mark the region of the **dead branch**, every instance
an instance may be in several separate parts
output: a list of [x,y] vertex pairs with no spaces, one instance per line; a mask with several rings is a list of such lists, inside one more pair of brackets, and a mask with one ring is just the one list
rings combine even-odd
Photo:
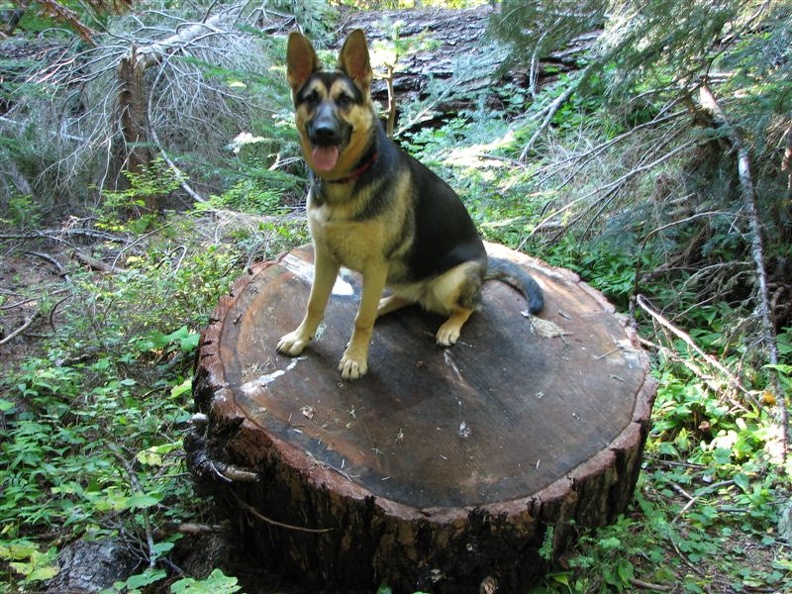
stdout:
[[456,85],[453,83],[456,81],[451,81],[451,84],[446,85],[443,91],[438,94],[435,98],[426,105],[408,121],[400,126],[399,130],[394,133],[394,137],[399,137],[405,132],[410,130],[414,126],[422,122],[427,115],[447,97],[451,95]]
[[48,318],[48,322],[53,331],[53,332],[57,332],[54,321],[55,315],[59,306],[73,296],[70,294],[58,301],[58,302],[54,304],[49,313]]
[[668,109],[676,105],[672,103],[665,108],[652,120],[638,125],[622,133],[583,152],[575,153],[562,159],[555,159],[550,163],[538,169],[534,175],[539,176],[556,173],[558,169],[572,162],[582,166],[586,164],[615,145],[647,129],[658,128],[663,124],[670,123],[689,114],[689,110],[684,109],[669,113]]
[[126,241],[125,239],[107,232],[92,229],[74,228],[68,229],[50,229],[38,230],[33,232],[23,233],[0,234],[0,241],[5,240],[25,240],[42,239],[61,241],[63,236],[83,236],[102,241],[109,241],[118,243],[122,243]]
[[[741,192],[749,222],[753,258],[757,283],[757,313],[760,324],[760,339],[767,351],[769,365],[777,365],[779,361],[779,353],[775,330],[771,317],[767,275],[764,262],[764,251],[760,220],[757,205],[757,193],[752,180],[750,152],[737,129],[732,126],[705,80],[700,89],[700,99],[704,108],[709,110],[724,130],[730,142],[737,152],[737,163]],[[787,460],[789,445],[789,421],[785,395],[777,375],[771,373],[770,382],[776,397],[778,412],[778,419],[781,426],[783,451],[783,460]]]
[[[687,368],[692,374],[703,382],[715,392],[718,392],[718,387],[713,384],[711,375],[706,373],[692,358],[681,356],[673,350],[660,344],[652,342],[640,337],[639,341],[645,348],[657,351],[663,358],[677,363]],[[739,408],[745,410],[745,407],[736,403]]]
[[[22,301],[5,305],[0,305],[0,311],[8,311],[19,307],[23,307],[27,305],[36,301],[36,298],[29,298]],[[9,292],[8,295],[13,294]]]
[[221,533],[227,531],[227,526],[221,525],[209,525],[193,523],[182,523],[177,526],[177,532],[184,534],[190,534],[194,535],[212,533]]
[[240,468],[236,466],[218,461],[207,461],[217,477],[228,482],[257,482],[259,479],[259,474]]
[[63,265],[56,259],[50,255],[38,252],[27,251],[24,253],[37,257],[46,261],[50,263],[55,266],[58,271],[59,275],[65,279],[68,283],[69,280],[67,272]]
[[207,34],[213,35],[220,34],[224,31],[220,26],[224,21],[230,18],[237,18],[241,6],[236,5],[209,18],[204,18],[202,22],[192,24],[182,29],[176,33],[162,40],[141,48],[137,52],[138,58],[144,69],[154,65],[161,61],[163,57],[186,46]]
[[42,13],[55,20],[71,26],[84,42],[93,47],[96,45],[94,38],[97,32],[83,23],[78,13],[62,3],[52,0],[35,0]]
[[530,150],[535,142],[549,126],[553,118],[558,111],[572,96],[583,82],[587,79],[588,75],[592,68],[594,63],[592,62],[583,69],[577,77],[575,81],[566,88],[563,93],[551,102],[537,117],[543,113],[545,116],[542,122],[523,149],[518,159],[520,162],[524,163]]
[[711,367],[716,370],[727,382],[732,387],[740,392],[759,409],[761,405],[733,374],[729,370],[713,357],[702,350],[688,334],[674,325],[651,306],[643,295],[638,294],[635,299],[637,304],[654,320],[667,330],[680,339],[697,354]]
[[639,174],[652,169],[680,153],[695,145],[697,141],[688,141],[664,154],[656,159],[638,166],[601,188],[597,188],[559,208],[544,217],[522,241],[517,249],[521,250],[526,242],[537,232],[543,228],[548,222],[569,210],[575,205],[601,193],[599,197],[593,202],[594,205],[601,204],[606,201],[626,183]]
[[38,316],[40,312],[35,311],[30,317],[26,319],[22,325],[0,341],[0,345],[6,344],[23,332],[29,327],[31,326]]
[[[156,550],[154,542],[154,532],[150,517],[149,510],[144,506],[139,512],[143,520],[145,536],[148,552],[147,553],[149,564],[147,568],[152,569],[156,566],[157,559],[159,555]],[[111,447],[111,450],[124,469],[129,480],[132,491],[140,495],[145,495],[146,493],[138,479],[138,475],[132,465],[117,447]]]
[[396,101],[394,89],[394,73],[395,63],[398,57],[393,59],[393,63],[386,63],[386,74],[385,79],[387,88],[388,100],[388,106],[387,111],[388,115],[386,133],[389,138],[393,138],[396,115]]
[[637,578],[630,578],[629,580],[630,584],[640,589],[656,591],[661,592],[666,592],[671,591],[671,587],[663,585],[656,584],[644,581]]
[[782,159],[781,170],[789,172],[787,180],[787,189],[789,194],[792,195],[792,126],[790,126],[785,133],[786,139],[786,145],[783,157]]
[[94,270],[107,274],[116,274],[125,272],[125,269],[113,265],[107,264],[84,253],[79,250],[75,250],[72,254],[72,257],[80,263]]
[[146,98],[147,117],[145,119],[148,125],[148,132],[156,147],[165,162],[179,181],[181,187],[196,202],[204,203],[207,201],[195,191],[187,181],[187,177],[169,156],[160,140],[155,126],[150,124],[154,121],[152,110],[152,97],[157,86],[163,74],[164,69],[160,69],[154,81],[151,86]]

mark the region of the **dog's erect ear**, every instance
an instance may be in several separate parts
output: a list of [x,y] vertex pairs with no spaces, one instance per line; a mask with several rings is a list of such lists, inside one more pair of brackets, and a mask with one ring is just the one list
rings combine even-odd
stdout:
[[344,44],[339,55],[339,68],[348,76],[353,79],[358,87],[367,95],[373,79],[373,74],[370,63],[368,49],[366,40],[363,30],[357,29],[350,34]]
[[321,64],[310,42],[301,34],[297,32],[292,32],[288,39],[286,64],[287,62],[287,81],[295,94],[299,90],[313,73],[321,69]]

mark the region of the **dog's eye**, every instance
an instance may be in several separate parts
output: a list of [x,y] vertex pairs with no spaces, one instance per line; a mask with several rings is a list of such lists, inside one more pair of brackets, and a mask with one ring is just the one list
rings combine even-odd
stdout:
[[336,99],[336,103],[339,107],[344,108],[348,107],[352,104],[353,100],[351,96],[345,93],[341,93]]
[[315,107],[321,100],[319,94],[315,89],[310,94],[305,97],[305,103],[310,107]]

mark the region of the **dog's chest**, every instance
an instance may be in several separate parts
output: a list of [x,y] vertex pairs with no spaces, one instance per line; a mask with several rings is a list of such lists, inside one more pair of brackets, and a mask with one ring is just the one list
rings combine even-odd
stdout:
[[350,269],[362,272],[369,263],[383,259],[384,246],[388,233],[379,220],[355,220],[345,208],[337,206],[333,207],[326,205],[310,206],[308,212],[309,229],[314,242],[318,249],[326,249],[338,263]]

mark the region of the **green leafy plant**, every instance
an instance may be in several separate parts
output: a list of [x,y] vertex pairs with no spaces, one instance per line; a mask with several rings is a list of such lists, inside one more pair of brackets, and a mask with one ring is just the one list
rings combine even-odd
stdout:
[[43,217],[43,213],[40,207],[32,197],[28,195],[16,195],[9,198],[8,202],[0,216],[0,224],[7,225],[21,231],[25,231],[37,228],[40,224]]
[[[99,218],[98,226],[116,231],[144,232],[154,224],[160,213],[147,211],[147,201],[165,197],[178,188],[183,179],[160,157],[142,167],[139,172],[124,170],[123,174],[128,183],[129,188],[114,191],[104,190],[102,193],[104,201],[98,212]],[[137,216],[131,216],[134,212]]]
[[[697,97],[702,72],[727,105],[752,154],[766,245],[765,262],[779,262],[772,281],[783,298],[789,249],[787,179],[779,154],[789,127],[791,13],[787,3],[720,5],[654,2],[639,16],[623,2],[607,12],[592,4],[504,2],[500,17],[515,59],[528,66],[530,80],[505,83],[473,96],[460,81],[481,68],[472,56],[459,62],[454,78],[429,82],[426,99],[402,108],[410,127],[398,140],[457,188],[486,238],[524,250],[578,273],[628,315],[651,353],[659,388],[634,505],[611,526],[585,533],[562,558],[552,560],[552,531],[547,532],[541,554],[555,565],[536,592],[606,593],[648,588],[709,592],[713,574],[724,589],[782,591],[792,577],[788,548],[775,531],[789,492],[787,471],[777,457],[778,427],[772,409],[792,384],[792,334],[784,308],[778,308],[778,363],[755,360],[754,285],[733,153]],[[191,364],[200,328],[243,264],[308,240],[302,217],[288,217],[301,204],[304,181],[283,74],[284,40],[246,24],[218,37],[219,52],[173,54],[163,65],[150,105],[167,150],[211,198],[194,211],[180,215],[146,212],[146,197],[180,196],[182,179],[162,160],[126,177],[127,189],[96,188],[103,200],[94,212],[119,243],[93,243],[93,255],[114,265],[110,274],[70,268],[66,301],[55,311],[60,296],[32,294],[51,315],[51,328],[33,355],[10,362],[0,381],[0,413],[5,432],[0,451],[0,581],[14,592],[42,589],[55,570],[59,543],[85,536],[123,534],[136,541],[144,571],[119,581],[111,592],[237,592],[238,583],[217,570],[204,579],[171,575],[168,560],[180,538],[170,527],[202,513],[185,480],[180,440],[190,405]],[[103,111],[89,102],[103,93],[87,92],[76,116],[70,118],[74,89],[107,74],[87,67],[114,61],[90,52],[57,65],[31,60],[2,60],[3,72],[71,72],[62,78],[9,77],[0,90],[5,106],[0,152],[35,189],[29,196],[7,184],[0,224],[34,231],[51,209],[39,196],[58,195],[71,206],[95,200],[85,195],[98,170],[103,181],[108,154],[91,145],[81,154],[70,143]],[[740,387],[713,369],[689,343],[632,309],[636,290],[651,297],[666,318],[737,379]],[[312,38],[332,42],[328,3],[286,3]],[[603,31],[602,44],[576,46],[563,65],[543,63],[544,54],[583,31]],[[134,30],[159,33],[160,15],[142,10]],[[451,94],[467,107],[437,116],[431,110]],[[42,31],[50,26],[28,10],[27,31]],[[258,50],[229,50],[241,32]],[[195,4],[185,21],[205,18],[205,7]],[[64,122],[62,138],[40,122]],[[428,34],[419,41],[423,49],[435,43]],[[770,379],[779,381],[781,394],[772,393]],[[110,37],[124,31],[120,17]],[[255,61],[224,61],[233,54]]]
[[[0,446],[0,525],[0,578],[22,589],[29,582],[48,579],[56,548],[40,554],[35,538],[40,533],[55,532],[70,540],[86,534],[123,534],[138,540],[144,563],[153,566],[170,553],[181,534],[169,529],[190,515],[191,486],[183,480],[181,432],[189,417],[192,354],[198,346],[198,328],[205,324],[220,295],[226,291],[235,256],[231,250],[198,244],[173,246],[167,230],[193,223],[193,219],[175,215],[156,238],[149,233],[148,248],[124,259],[116,274],[101,276],[85,271],[72,271],[70,307],[63,307],[56,334],[45,344],[42,356],[26,358],[0,380],[4,421],[8,433]],[[143,587],[129,583],[129,590]]]
[[280,214],[284,212],[282,201],[282,189],[258,188],[251,179],[246,179],[238,182],[220,196],[211,196],[207,204],[202,207],[228,209],[251,214]]
[[7,562],[12,572],[22,578],[21,582],[24,587],[34,587],[35,582],[45,582],[58,574],[59,570],[56,557],[57,550],[53,546],[45,552],[41,552],[36,544],[26,539],[14,539],[6,542],[0,542],[0,560]]
[[123,581],[116,582],[113,586],[102,591],[102,594],[143,594],[145,587],[156,584],[168,576],[164,570],[158,569],[149,569],[141,573],[133,575]]
[[231,594],[240,591],[241,587],[237,582],[237,578],[225,576],[222,571],[215,569],[204,580],[198,580],[191,578],[182,578],[171,585],[171,592],[174,594]]

